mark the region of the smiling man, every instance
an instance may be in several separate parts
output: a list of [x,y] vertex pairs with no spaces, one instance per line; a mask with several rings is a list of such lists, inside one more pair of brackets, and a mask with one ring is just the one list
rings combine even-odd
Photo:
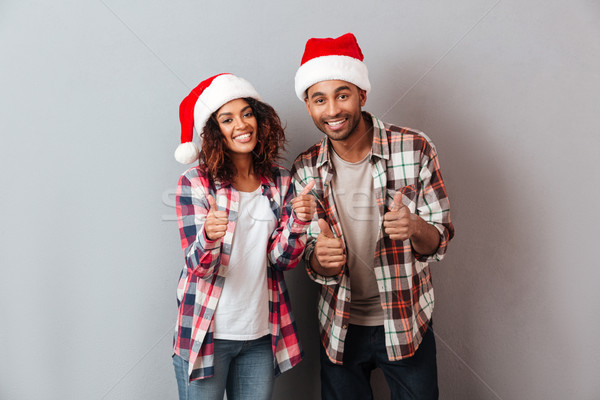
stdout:
[[362,109],[366,102],[370,84],[363,55],[354,36],[349,33],[338,38],[309,39],[295,79],[296,94],[302,100],[315,124],[325,135],[321,141],[297,157],[292,172],[296,191],[300,192],[311,180],[316,181],[312,192],[317,197],[319,219],[312,223],[304,257],[309,277],[321,285],[318,306],[321,335],[321,399],[372,399],[370,375],[375,368],[381,368],[387,380],[393,399],[437,399],[438,395],[435,340],[431,322],[434,303],[433,287],[428,262],[441,260],[454,233],[449,212],[449,204],[434,145],[427,136],[418,131],[387,124]]

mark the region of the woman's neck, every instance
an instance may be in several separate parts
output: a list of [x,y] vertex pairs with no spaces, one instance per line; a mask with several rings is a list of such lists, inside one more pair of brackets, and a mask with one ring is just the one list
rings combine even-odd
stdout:
[[246,192],[251,192],[256,190],[260,183],[260,178],[255,174],[251,155],[244,155],[240,157],[232,157],[232,160],[235,166],[236,172],[233,178],[233,185],[236,190]]

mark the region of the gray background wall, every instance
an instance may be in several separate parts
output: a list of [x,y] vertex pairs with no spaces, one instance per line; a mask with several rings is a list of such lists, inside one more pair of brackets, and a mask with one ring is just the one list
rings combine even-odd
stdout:
[[[436,142],[452,202],[457,234],[446,260],[433,268],[437,299],[435,315],[441,399],[600,399],[598,262],[596,253],[599,214],[597,117],[600,98],[600,7],[597,1],[488,0],[430,1],[308,1],[304,2],[182,1],[3,1],[0,5],[0,161],[2,227],[0,245],[0,399],[176,399],[176,389],[170,362],[171,334],[175,319],[175,287],[182,260],[172,201],[178,176],[185,170],[172,157],[179,136],[178,103],[198,81],[221,71],[235,72],[251,81],[287,124],[290,142],[286,164],[321,137],[293,92],[293,79],[306,39],[355,32],[364,51],[373,88],[365,107],[387,121],[424,130]],[[276,399],[318,399],[318,373],[315,298],[316,289],[300,268],[287,275],[307,359],[276,383]],[[377,398],[384,398],[383,378],[376,374]]]

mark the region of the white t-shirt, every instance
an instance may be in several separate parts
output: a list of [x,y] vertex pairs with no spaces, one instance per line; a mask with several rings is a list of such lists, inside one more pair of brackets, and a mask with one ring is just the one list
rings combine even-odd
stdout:
[[215,338],[231,340],[251,340],[259,338],[270,333],[269,326],[269,304],[267,282],[267,246],[268,240],[276,226],[276,219],[270,207],[268,198],[262,195],[262,185],[257,190],[250,192],[240,192],[239,212],[233,239],[229,266],[222,293],[214,315]]

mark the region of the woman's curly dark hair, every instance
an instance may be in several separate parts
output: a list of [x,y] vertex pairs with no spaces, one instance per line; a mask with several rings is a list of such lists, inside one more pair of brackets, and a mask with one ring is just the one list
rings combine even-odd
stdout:
[[[243,98],[250,106],[257,121],[258,129],[257,145],[252,152],[254,173],[260,176],[272,177],[272,166],[280,157],[280,152],[285,149],[286,140],[279,116],[270,105],[252,98]],[[231,160],[225,140],[217,121],[216,112],[211,115],[201,134],[202,143],[200,153],[200,165],[206,169],[212,178],[222,181],[232,181],[236,173],[235,166]]]

